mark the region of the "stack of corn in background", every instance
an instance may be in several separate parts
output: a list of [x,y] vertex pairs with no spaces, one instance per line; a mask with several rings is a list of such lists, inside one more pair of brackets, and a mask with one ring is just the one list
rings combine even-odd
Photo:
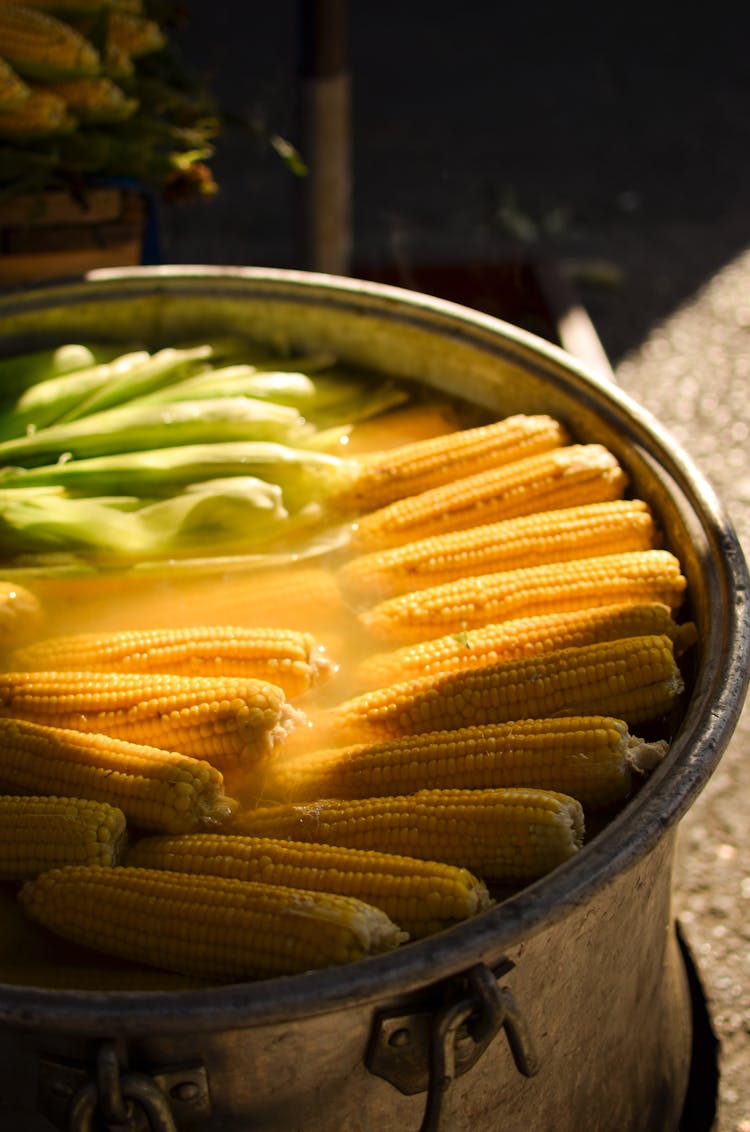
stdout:
[[[70,850],[50,812],[48,858],[35,847],[8,867],[7,879],[22,885],[21,901],[31,918],[78,944],[183,976],[218,981],[264,977],[359,959],[455,924],[568,860],[583,846],[589,814],[602,821],[666,754],[684,686],[679,661],[695,640],[695,626],[679,617],[687,586],[677,558],[661,546],[658,527],[646,501],[626,499],[627,475],[601,444],[575,444],[561,424],[544,417],[515,417],[360,459],[360,473],[331,504],[353,521],[351,539],[333,564],[344,624],[357,638],[357,654],[327,655],[305,627],[209,625],[46,638],[35,622],[30,643],[9,652],[0,682],[0,730],[6,753],[2,784],[15,801],[3,801],[0,824],[25,810],[40,813],[41,795],[57,795],[72,836]],[[93,833],[85,818],[93,804],[110,808]]]
[[[219,128],[217,112],[210,98],[187,78],[169,47],[168,25],[149,17],[148,0],[27,0],[22,4],[0,2],[0,184],[5,196],[37,194],[52,190],[68,192],[79,200],[103,177],[124,177],[159,191],[168,187],[180,195],[211,194],[216,189],[206,162],[212,156],[211,139]],[[39,198],[29,217],[37,215],[44,202]]]

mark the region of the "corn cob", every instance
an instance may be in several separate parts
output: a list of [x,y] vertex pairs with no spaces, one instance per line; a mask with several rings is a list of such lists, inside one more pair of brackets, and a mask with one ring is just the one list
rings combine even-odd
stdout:
[[382,910],[413,938],[424,937],[487,909],[492,904],[486,886],[464,869],[391,854],[321,845],[312,850],[308,844],[268,838],[221,834],[143,838],[130,848],[125,864],[133,866],[222,876],[355,897]]
[[322,632],[346,617],[347,611],[337,582],[331,571],[320,566],[303,565],[262,571],[253,574],[252,585],[248,585],[248,573],[226,574],[219,586],[213,580],[188,583],[177,591],[176,600],[170,604],[169,614],[181,617],[184,624],[206,623],[221,624],[230,619],[245,626],[264,625],[272,609],[275,626]]
[[[69,133],[76,127],[76,119],[69,113],[67,104],[58,94],[35,86],[25,101],[15,109],[0,113],[0,136],[16,139]],[[0,5],[0,18],[3,9]]]
[[382,457],[384,452],[394,450],[404,445],[437,438],[457,431],[462,427],[462,423],[454,407],[445,400],[412,403],[356,422],[346,449],[354,457]]
[[100,73],[100,57],[95,47],[70,25],[44,12],[20,5],[1,3],[0,8],[0,48],[3,57],[22,77],[43,82],[65,80]]
[[227,677],[185,677],[150,673],[48,672],[0,673],[0,717],[16,717],[49,726],[99,733],[203,759],[220,770],[237,768],[258,762],[304,718],[301,713],[290,707],[281,689],[264,681]]
[[25,587],[0,580],[0,652],[15,648],[41,630],[44,620],[44,613],[41,605],[36,596]]
[[229,626],[201,627],[76,634],[48,639],[19,650],[12,656],[16,670],[80,670],[110,672],[170,673],[185,676],[213,676],[250,677],[271,682],[279,687],[289,696],[298,696],[324,681],[330,674],[331,666],[324,649],[316,643],[312,635],[298,630]]
[[449,531],[462,529],[532,513],[621,498],[627,482],[625,474],[613,455],[600,444],[566,446],[523,459],[501,467],[478,473],[397,501],[361,516],[353,526],[350,545],[357,551],[379,550]]
[[655,524],[647,504],[638,500],[615,500],[528,515],[422,539],[396,547],[359,556],[346,563],[338,572],[338,578],[344,590],[356,601],[371,602],[452,581],[470,575],[510,570],[553,562],[654,548],[656,544]]
[[0,113],[18,110],[29,96],[30,90],[28,86],[4,59],[0,56]]
[[575,716],[555,719],[532,719],[430,732],[380,742],[314,752],[298,758],[282,761],[264,788],[269,796],[292,801],[312,801],[322,798],[360,798],[411,794],[423,789],[482,789],[504,787],[533,787],[572,795],[586,808],[602,808],[623,800],[630,794],[633,770],[651,769],[666,754],[666,741],[649,743],[631,734],[623,721],[599,716]]
[[75,864],[113,866],[119,863],[125,845],[126,821],[124,813],[120,809],[103,802],[77,798],[1,795],[0,800],[0,881],[18,881],[31,877],[47,869]]
[[166,47],[166,36],[157,22],[129,12],[113,9],[108,16],[107,41],[134,58],[153,53]]
[[20,896],[27,913],[36,921],[65,938],[107,954],[196,977],[225,981],[257,979],[343,964],[392,949],[407,938],[383,912],[353,898],[263,884],[226,877],[192,875],[161,870],[130,868],[73,867],[51,870],[24,884]]
[[439,437],[403,445],[397,448],[360,457],[361,469],[354,483],[341,498],[341,503],[358,511],[372,511],[401,498],[419,493],[447,483],[454,479],[481,472],[569,443],[568,433],[560,423],[545,415],[529,416],[518,414],[488,425],[458,431]]
[[109,41],[105,44],[103,58],[103,69],[109,77],[118,82],[130,79],[135,75],[135,64],[129,53],[117,44]]
[[457,633],[511,619],[626,602],[660,602],[676,610],[683,598],[687,583],[677,558],[666,550],[646,550],[607,555],[468,577],[385,600],[360,614],[361,623],[376,640],[398,644],[430,639],[452,632]]
[[132,116],[138,108],[138,99],[127,97],[124,91],[110,78],[103,76],[93,77],[48,84],[47,89],[62,99],[77,120],[86,123],[96,123],[109,124],[123,121]]
[[466,869],[486,881],[523,882],[534,881],[576,853],[582,844],[584,829],[583,811],[579,802],[563,794],[533,789],[505,788],[481,790],[423,790],[411,795],[357,800],[324,799],[308,804],[288,804],[238,813],[231,823],[231,832],[380,851],[442,862]]
[[454,633],[366,656],[356,669],[356,683],[363,691],[418,677],[441,675],[565,648],[621,638],[649,635],[667,635],[674,642],[676,655],[680,655],[698,639],[694,622],[676,623],[669,607],[661,602],[626,602],[511,619],[464,632]]
[[663,715],[673,707],[684,686],[674,655],[672,641],[666,636],[645,636],[601,642],[439,676],[419,678],[362,694],[322,714],[327,715],[331,735],[324,740],[330,745],[417,734],[423,732],[557,715],[597,714],[618,717],[631,726]]
[[355,551],[380,550],[451,531],[456,531],[523,515],[621,498],[627,483],[626,475],[612,453],[599,444],[577,444],[559,448],[465,477],[396,501],[360,517],[353,526],[351,542]]
[[222,774],[204,762],[186,756],[97,734],[46,726],[18,719],[0,719],[0,748],[3,752],[0,781],[5,792],[35,793],[86,798],[118,807],[137,827],[156,832],[183,833],[226,820],[236,804],[224,794]]

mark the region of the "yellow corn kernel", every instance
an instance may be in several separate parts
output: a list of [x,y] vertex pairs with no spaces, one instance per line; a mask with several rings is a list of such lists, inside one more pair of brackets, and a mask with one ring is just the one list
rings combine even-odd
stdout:
[[37,597],[26,587],[0,580],[0,652],[16,648],[41,631],[44,621],[44,611]]
[[343,964],[392,949],[408,938],[380,910],[349,897],[274,886],[231,878],[127,867],[114,869],[69,867],[49,871],[24,884],[19,897],[31,918],[62,937],[106,954],[195,977],[229,982],[264,978]]
[[528,515],[430,537],[357,557],[344,564],[337,574],[342,587],[356,601],[371,602],[460,579],[465,576],[510,570],[554,562],[648,549],[656,545],[655,524],[647,504],[639,500],[615,500]]
[[411,794],[423,789],[482,789],[502,787],[534,787],[573,795],[585,808],[602,808],[624,800],[631,791],[633,771],[651,769],[666,754],[666,741],[648,743],[630,733],[624,721],[603,716],[576,716],[559,718],[531,719],[423,733],[375,743],[314,752],[281,762],[265,785],[266,795],[290,801],[312,801],[322,798],[344,799]]
[[0,112],[15,111],[21,107],[30,94],[30,88],[1,56],[0,59]]
[[468,528],[532,513],[621,498],[627,482],[626,475],[613,455],[599,443],[561,447],[473,475],[460,478],[436,488],[404,498],[361,516],[353,526],[350,546],[359,552],[383,549],[449,531]]
[[381,413],[356,422],[351,432],[347,445],[347,453],[355,458],[377,454],[380,458],[385,451],[394,450],[401,446],[431,439],[458,431],[463,425],[453,405],[443,399],[426,402],[410,403],[390,409],[388,413]]
[[119,864],[125,845],[127,820],[121,810],[105,802],[69,797],[0,795],[0,881],[18,881],[32,877],[47,869],[74,864],[112,866]]
[[109,672],[168,673],[185,676],[224,676],[254,678],[275,684],[291,697],[300,695],[324,681],[330,674],[331,666],[323,648],[316,643],[312,635],[298,630],[270,628],[245,628],[237,626],[203,626],[197,627],[88,633],[57,637],[38,642],[16,652],[12,661],[16,670],[79,670]]
[[468,630],[511,619],[626,602],[660,602],[676,610],[682,602],[687,584],[678,559],[667,550],[645,550],[599,556],[468,577],[385,600],[359,614],[361,623],[375,639],[394,644],[404,644]]
[[414,678],[444,674],[566,648],[632,636],[667,635],[674,641],[676,656],[698,640],[696,627],[693,622],[677,623],[668,605],[659,602],[625,602],[510,619],[463,632],[454,633],[366,656],[356,669],[356,683],[363,691]]
[[684,687],[669,636],[643,636],[574,647],[440,676],[419,678],[364,693],[328,711],[327,745],[334,745],[415,734],[422,732],[559,715],[599,714],[620,718],[630,726],[656,718],[670,711]]
[[48,84],[47,89],[62,99],[77,120],[87,123],[114,123],[123,121],[133,115],[138,108],[137,99],[127,97],[122,88],[109,78],[104,76],[96,76]]
[[354,483],[339,501],[357,511],[371,511],[404,497],[417,494],[449,482],[454,479],[488,470],[567,444],[570,438],[563,426],[549,416],[519,414],[487,425],[451,432],[446,435],[406,444],[384,452],[360,456],[360,471]]
[[310,803],[289,804],[240,812],[231,821],[231,832],[395,853],[450,864],[462,868],[487,881],[519,883],[534,881],[575,854],[582,844],[584,831],[583,811],[579,802],[563,794],[533,789],[505,788],[481,790],[425,790],[406,796],[345,800],[325,799]]
[[98,734],[47,726],[25,720],[2,718],[0,722],[0,748],[3,753],[0,769],[0,783],[5,792],[38,793],[104,802],[121,810],[137,826],[154,832],[183,833],[225,821],[235,807],[234,801],[225,795],[221,773],[205,762],[183,755]]
[[350,896],[381,909],[414,939],[426,936],[487,909],[492,903],[486,886],[466,870],[389,853],[322,845],[312,848],[303,842],[217,833],[143,838],[129,849],[126,865],[222,876]]
[[47,13],[22,5],[2,3],[0,7],[0,47],[3,57],[21,77],[45,82],[74,78],[100,73],[100,56],[94,46],[69,24]]
[[155,673],[116,673],[76,671],[0,672],[0,717],[15,717],[51,726],[99,733],[204,759],[221,770],[250,766],[264,757],[305,718],[287,702],[282,690],[275,685],[251,678],[174,676]]
[[0,113],[0,137],[19,138],[41,136],[71,132],[76,127],[76,119],[69,114],[66,102],[56,93],[36,87],[31,90],[28,98],[15,109]]

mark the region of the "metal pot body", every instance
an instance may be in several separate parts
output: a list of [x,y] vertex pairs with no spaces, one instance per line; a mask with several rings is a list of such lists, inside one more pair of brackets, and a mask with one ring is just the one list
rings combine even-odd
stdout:
[[335,970],[254,984],[200,991],[100,994],[0,986],[0,1118],[14,1132],[115,1127],[213,1132],[315,1132],[429,1129],[555,1132],[669,1132],[678,1128],[690,1066],[691,1009],[670,900],[677,824],[714,769],[736,723],[746,691],[748,660],[747,570],[733,530],[705,482],[657,423],[610,384],[584,371],[562,351],[493,318],[397,289],[322,276],[258,269],[158,268],[93,273],[85,280],[0,297],[0,355],[65,339],[145,335],[153,346],[237,329],[276,346],[334,350],[343,359],[466,397],[498,414],[545,411],[564,419],[574,436],[608,444],[628,470],[634,491],[651,501],[686,571],[701,643],[689,677],[690,696],[666,761],[632,800],[571,862],[475,920],[389,955]]

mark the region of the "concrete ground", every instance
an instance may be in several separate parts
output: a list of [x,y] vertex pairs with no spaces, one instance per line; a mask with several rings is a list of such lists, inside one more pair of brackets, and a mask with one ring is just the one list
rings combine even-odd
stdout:
[[[352,78],[353,216],[354,261],[483,263],[523,254],[550,254],[572,276],[606,350],[619,385],[658,416],[692,456],[724,502],[746,548],[750,546],[750,73],[747,66],[747,17],[722,12],[722,5],[674,12],[654,4],[645,16],[629,7],[602,16],[589,6],[411,3],[382,0],[376,5],[351,5],[349,37]],[[208,69],[220,96],[253,119],[259,133],[227,135],[220,143],[215,166],[223,193],[212,205],[173,210],[164,220],[165,261],[307,266],[301,253],[300,202],[305,184],[290,176],[262,137],[265,130],[299,141],[298,5],[195,1],[183,44],[189,60]],[[701,974],[720,1050],[720,1083],[715,1132],[750,1132],[750,758],[750,715],[746,710],[719,768],[684,821],[676,877],[676,908]]]

